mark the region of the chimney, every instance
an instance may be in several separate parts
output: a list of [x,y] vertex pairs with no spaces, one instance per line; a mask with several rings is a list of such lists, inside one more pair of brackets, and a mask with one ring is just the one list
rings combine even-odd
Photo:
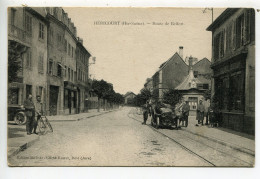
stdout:
[[83,46],[83,39],[79,37],[78,38],[78,42],[82,44]]
[[192,69],[192,68],[193,62],[192,64],[193,60],[193,57],[191,55],[189,58],[189,73]]
[[183,46],[179,46],[179,55],[183,60]]

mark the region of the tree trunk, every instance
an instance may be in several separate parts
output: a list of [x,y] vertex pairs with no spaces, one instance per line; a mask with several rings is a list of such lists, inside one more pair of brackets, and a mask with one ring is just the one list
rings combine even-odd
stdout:
[[98,107],[97,112],[100,112],[100,98],[98,98]]

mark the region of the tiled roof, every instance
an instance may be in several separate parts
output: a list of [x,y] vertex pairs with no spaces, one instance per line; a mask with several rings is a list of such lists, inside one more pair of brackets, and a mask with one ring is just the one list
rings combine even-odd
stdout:
[[188,90],[194,88],[196,88],[196,85],[195,87],[193,86],[192,85],[192,84],[196,84],[197,85],[198,83],[202,83],[201,82],[198,78],[195,78],[194,76],[192,68],[189,72],[188,76],[186,77],[182,83],[175,88],[177,90]]

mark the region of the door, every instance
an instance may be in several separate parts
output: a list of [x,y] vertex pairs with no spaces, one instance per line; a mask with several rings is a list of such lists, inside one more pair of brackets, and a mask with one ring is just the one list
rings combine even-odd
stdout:
[[58,101],[59,87],[55,86],[50,86],[49,105],[50,115],[57,115],[57,105]]

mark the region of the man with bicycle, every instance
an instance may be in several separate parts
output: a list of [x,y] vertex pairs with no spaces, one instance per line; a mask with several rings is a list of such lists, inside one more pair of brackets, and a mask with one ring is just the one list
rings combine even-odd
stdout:
[[36,130],[38,125],[38,122],[41,117],[43,111],[42,107],[41,96],[39,95],[37,95],[37,101],[35,105],[35,112],[36,118],[34,122],[33,131],[34,134],[37,134]]

